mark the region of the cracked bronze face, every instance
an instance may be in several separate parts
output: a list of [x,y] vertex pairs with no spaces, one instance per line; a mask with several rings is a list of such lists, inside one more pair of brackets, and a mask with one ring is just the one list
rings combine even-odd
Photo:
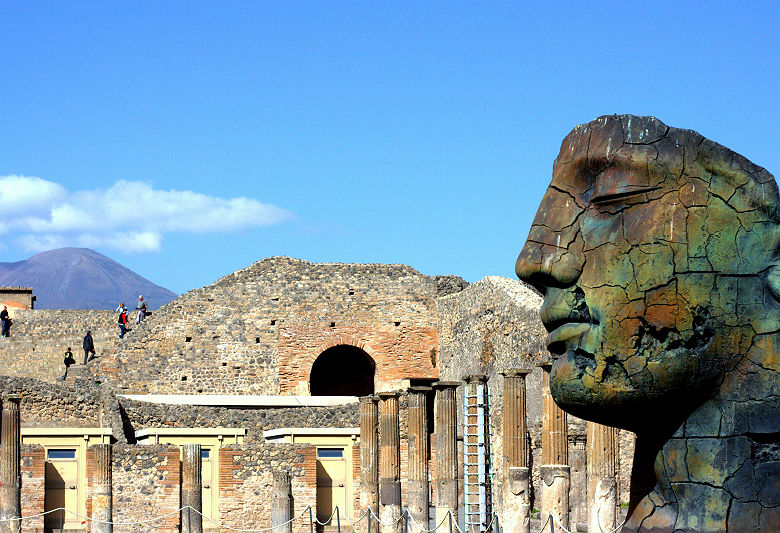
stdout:
[[[780,466],[779,366],[780,304],[780,213],[777,184],[770,173],[741,156],[689,130],[668,127],[653,117],[604,116],[574,129],[563,142],[553,168],[553,176],[516,265],[517,275],[545,295],[540,317],[548,331],[547,346],[554,359],[549,382],[554,399],[564,410],[586,419],[635,431],[638,436],[627,531],[701,531],[742,530],[752,519],[766,525],[778,519],[776,498],[763,498],[760,494],[780,493],[777,479],[757,490]],[[740,459],[713,465],[703,458],[733,448],[739,442]],[[691,452],[704,446],[707,453]]]
[[759,167],[738,168],[743,159],[729,151],[730,159],[717,158],[727,150],[689,130],[673,129],[650,117],[606,116],[574,129],[563,142],[553,170],[553,177],[516,266],[517,275],[545,294],[541,317],[549,333],[546,344],[555,358],[550,383],[556,401],[568,411],[602,422],[632,429],[635,421],[658,415],[659,402],[676,406],[698,402],[711,395],[725,371],[733,366],[750,345],[754,329],[765,331],[778,316],[766,309],[763,275],[776,257],[777,228],[766,230],[776,212],[777,188],[771,175]]

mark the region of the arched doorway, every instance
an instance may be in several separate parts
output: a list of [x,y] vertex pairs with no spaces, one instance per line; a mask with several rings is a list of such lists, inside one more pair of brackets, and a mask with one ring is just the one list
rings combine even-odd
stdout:
[[370,395],[374,393],[374,386],[375,364],[372,358],[364,351],[359,348],[349,345],[337,345],[323,351],[315,361],[312,367],[310,377],[310,392],[312,396],[335,395],[360,396]]

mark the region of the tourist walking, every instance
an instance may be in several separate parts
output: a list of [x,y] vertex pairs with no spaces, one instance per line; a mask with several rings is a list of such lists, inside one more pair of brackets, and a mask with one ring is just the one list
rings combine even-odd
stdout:
[[[84,366],[91,359],[95,357],[95,352],[93,340],[91,333],[91,331],[87,331],[85,336],[83,340],[84,358]],[[91,352],[91,357],[89,356]]]
[[7,308],[7,306],[3,306],[3,310],[0,313],[0,330],[3,338],[10,337],[10,330],[11,320]]
[[127,330],[127,321],[128,323],[127,314],[127,310],[124,306],[123,302],[122,305],[117,309],[121,312],[118,317],[118,326],[120,331],[119,338],[122,340]]
[[68,347],[65,353],[65,357],[63,361],[65,368],[65,372],[62,377],[62,381],[65,381],[67,377],[69,367],[75,364],[76,362],[74,358],[70,347]]
[[147,310],[147,305],[143,298],[143,295],[138,295],[138,302],[136,308],[137,311],[136,322],[138,325],[145,318]]

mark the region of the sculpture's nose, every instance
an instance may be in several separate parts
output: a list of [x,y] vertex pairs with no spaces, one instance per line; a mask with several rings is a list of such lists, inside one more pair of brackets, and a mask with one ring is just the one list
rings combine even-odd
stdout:
[[547,287],[568,287],[573,285],[581,275],[584,264],[584,258],[582,254],[582,244],[578,237],[566,247],[562,247],[557,243],[560,239],[556,237],[553,241],[557,244],[548,244],[531,240],[526,242],[516,262],[515,270],[518,278],[536,288],[540,293],[545,294]]

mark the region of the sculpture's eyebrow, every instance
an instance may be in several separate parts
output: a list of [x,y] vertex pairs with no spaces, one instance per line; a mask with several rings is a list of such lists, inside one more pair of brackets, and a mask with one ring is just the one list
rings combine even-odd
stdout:
[[567,163],[573,173],[580,174],[587,174],[593,177],[609,168],[615,168],[620,170],[633,172],[641,176],[646,176],[648,169],[646,160],[636,160],[626,157],[626,154],[620,153],[611,158],[603,157],[595,157],[589,154],[575,157]]

